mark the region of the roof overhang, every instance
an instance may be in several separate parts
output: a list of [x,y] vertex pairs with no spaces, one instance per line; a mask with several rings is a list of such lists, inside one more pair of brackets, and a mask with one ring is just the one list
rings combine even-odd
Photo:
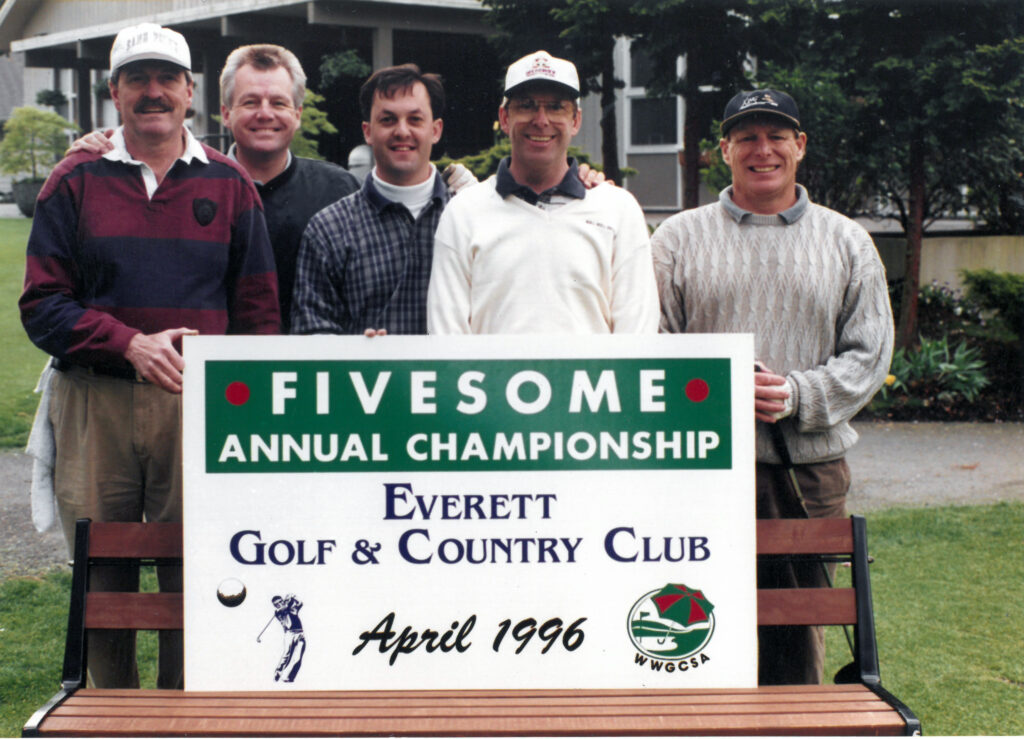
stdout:
[[0,52],[25,52],[27,66],[55,67],[86,63],[99,69],[106,66],[111,43],[117,32],[127,25],[145,21],[170,26],[186,34],[251,37],[262,34],[273,40],[282,30],[281,21],[305,27],[311,24],[364,27],[386,25],[395,29],[483,34],[491,31],[484,21],[484,7],[476,0],[222,0],[111,22],[24,38],[20,36],[40,0],[6,0],[0,11]]

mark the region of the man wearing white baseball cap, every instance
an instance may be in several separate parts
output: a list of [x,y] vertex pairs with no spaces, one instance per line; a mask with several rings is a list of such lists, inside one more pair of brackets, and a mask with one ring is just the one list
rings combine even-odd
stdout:
[[[199,143],[183,124],[193,98],[190,52],[183,36],[149,22],[121,30],[112,46],[110,92],[124,124],[114,132],[112,150],[104,154],[80,152],[65,158],[53,171],[40,193],[27,249],[25,287],[19,302],[23,324],[31,340],[54,359],[49,410],[55,441],[54,489],[65,536],[70,546],[76,519],[87,517],[97,521],[181,521],[181,433],[182,335],[278,332],[279,315],[274,262],[258,195],[239,165]],[[134,634],[113,631],[89,637],[89,683],[99,687],[138,687]],[[173,688],[182,686],[181,633],[161,632],[158,687]],[[138,570],[109,566],[94,574],[103,590],[132,590],[138,588]],[[181,568],[158,567],[161,590],[181,590]]]
[[538,50],[508,67],[498,122],[511,143],[511,156],[501,163],[497,174],[450,202],[437,227],[427,309],[428,333],[656,333],[659,313],[647,227],[640,207],[628,191],[606,184],[587,190],[579,180],[577,162],[567,157],[568,148],[581,123],[579,78],[574,64]]

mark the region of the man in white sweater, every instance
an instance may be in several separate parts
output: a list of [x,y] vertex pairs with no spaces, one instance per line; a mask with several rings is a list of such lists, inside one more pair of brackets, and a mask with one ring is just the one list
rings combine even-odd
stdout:
[[639,205],[629,193],[607,183],[588,190],[580,183],[576,161],[567,159],[568,146],[581,124],[578,75],[574,64],[540,51],[516,61],[508,69],[499,120],[511,143],[511,156],[502,162],[496,175],[456,197],[445,210],[435,235],[433,261],[427,301],[428,333],[655,333],[658,327],[658,303],[647,228]]
[[[723,115],[721,152],[732,173],[732,185],[721,193],[718,202],[672,216],[657,229],[652,240],[661,305],[661,330],[668,332],[713,333],[753,332],[760,370],[755,376],[755,413],[757,420],[757,512],[758,518],[843,517],[850,476],[844,455],[858,437],[848,422],[875,394],[887,374],[892,352],[893,325],[884,270],[868,232],[847,217],[809,201],[806,189],[796,183],[797,168],[806,151],[807,136],[800,128],[798,107],[789,95],[771,89],[737,94],[728,104]],[[792,684],[822,682],[824,652],[822,628],[795,627],[760,628],[760,683]],[[820,566],[758,568],[760,587],[794,587],[812,584],[825,577]],[[793,486],[780,453],[791,455],[798,485]],[[780,429],[783,443],[772,440]]]

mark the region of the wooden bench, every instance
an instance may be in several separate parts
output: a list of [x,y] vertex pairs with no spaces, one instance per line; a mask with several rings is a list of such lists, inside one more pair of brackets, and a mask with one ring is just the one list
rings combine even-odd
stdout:
[[433,736],[755,734],[919,734],[921,724],[907,707],[881,687],[869,579],[865,520],[856,516],[849,519],[758,521],[758,557],[821,557],[830,562],[850,562],[853,588],[758,591],[758,622],[763,625],[798,624],[830,625],[845,624],[852,626],[855,657],[852,666],[843,670],[854,683],[816,686],[768,686],[752,689],[520,690],[433,691],[201,692],[162,690],[106,690],[85,688],[85,642],[89,629],[182,629],[183,623],[182,594],[87,592],[89,567],[116,559],[151,564],[182,561],[181,525],[78,523],[69,621],[61,690],[26,723],[22,736],[275,736],[400,735]]

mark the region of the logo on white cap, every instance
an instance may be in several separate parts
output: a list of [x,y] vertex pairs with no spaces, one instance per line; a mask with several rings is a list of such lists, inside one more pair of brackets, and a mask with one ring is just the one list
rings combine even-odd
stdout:
[[551,66],[549,62],[550,57],[546,55],[536,55],[532,62],[532,67],[527,70],[524,75],[527,79],[532,78],[538,75],[553,79],[556,75],[555,71]]
[[537,51],[532,54],[526,55],[509,66],[506,77],[505,86],[506,95],[515,88],[528,82],[547,81],[566,87],[578,97],[580,88],[578,73],[574,64],[567,60],[553,57],[545,51]]
[[170,62],[191,71],[191,60],[189,48],[183,35],[170,29],[151,23],[144,23],[123,29],[116,36],[110,54],[110,68],[112,74],[125,65],[132,62],[148,60]]

